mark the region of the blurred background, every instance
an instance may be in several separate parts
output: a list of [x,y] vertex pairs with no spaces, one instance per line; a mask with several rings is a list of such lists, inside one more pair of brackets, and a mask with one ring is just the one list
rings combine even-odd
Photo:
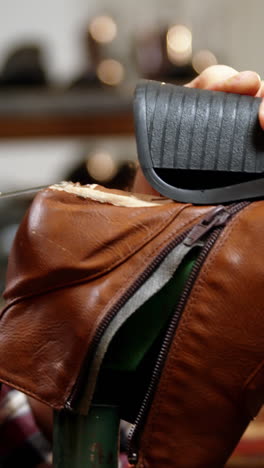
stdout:
[[[79,181],[83,183],[95,182],[128,190],[133,180],[137,159],[133,132],[132,95],[137,80],[142,77],[181,84],[188,82],[209,65],[224,63],[240,70],[252,69],[264,76],[262,57],[264,2],[260,0],[147,0],[140,2],[127,0],[9,0],[0,0],[1,15],[0,24],[0,192],[54,183],[63,180]],[[18,225],[31,199],[22,197],[10,201],[0,200],[0,293],[3,289],[8,253]],[[264,466],[262,438],[258,446],[255,431],[250,437],[256,444],[252,455],[252,444],[246,444],[230,462],[230,466]],[[249,465],[248,458],[254,455]]]

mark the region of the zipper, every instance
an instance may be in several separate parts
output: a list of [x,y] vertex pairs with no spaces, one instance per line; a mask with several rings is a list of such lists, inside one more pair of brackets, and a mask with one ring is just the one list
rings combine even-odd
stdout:
[[[194,226],[188,229],[170,242],[159,254],[134,282],[126,292],[109,311],[98,327],[85,360],[85,364],[80,372],[73,389],[65,405],[65,409],[72,410],[75,408],[76,404],[80,397],[84,382],[86,381],[89,368],[92,357],[102,337],[110,323],[119,311],[138,289],[149,277],[167,255],[178,245],[183,242],[189,242],[190,246],[197,242],[212,229],[217,226],[224,225],[232,214],[230,211],[233,205],[227,206],[220,205],[211,209],[203,219]],[[248,202],[244,202],[244,206]],[[242,205],[243,202],[238,205]]]
[[72,411],[79,397],[83,382],[87,377],[87,372],[92,357],[97,346],[110,323],[119,311],[125,304],[148,278],[170,252],[174,248],[184,240],[191,230],[193,228],[189,228],[176,238],[171,241],[141,274],[124,294],[117,302],[103,319],[97,329],[89,350],[89,355],[85,358],[85,363],[78,377],[72,393],[65,404],[65,408],[66,408]]
[[[174,335],[176,330],[184,308],[197,277],[203,264],[222,231],[222,229],[231,218],[244,208],[249,205],[249,202],[245,201],[230,205],[229,207],[219,206],[210,211],[201,221],[190,230],[183,242],[188,246],[196,244],[201,246],[202,248],[192,269],[186,282],[180,298],[166,331],[152,374],[147,391],[134,424],[130,430],[128,436],[128,459],[130,464],[135,465],[138,460],[137,445],[138,437],[140,434],[156,388],[159,381],[164,364]],[[203,237],[208,234],[207,240],[202,242]]]

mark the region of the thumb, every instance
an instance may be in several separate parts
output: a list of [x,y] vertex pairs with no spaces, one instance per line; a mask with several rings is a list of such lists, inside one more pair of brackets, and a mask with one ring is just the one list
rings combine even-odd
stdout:
[[222,82],[238,74],[236,70],[231,67],[223,65],[214,65],[207,68],[197,77],[192,81],[185,86],[193,88],[212,89],[217,83]]

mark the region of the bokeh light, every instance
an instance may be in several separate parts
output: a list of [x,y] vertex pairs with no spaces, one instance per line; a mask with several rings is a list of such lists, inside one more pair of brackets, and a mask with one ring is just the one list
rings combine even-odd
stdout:
[[111,154],[105,151],[98,151],[90,156],[86,164],[87,170],[91,177],[100,183],[104,183],[112,179],[116,175],[118,168],[116,163]]
[[193,56],[192,63],[193,67],[198,74],[199,74],[205,69],[210,66],[215,65],[218,63],[216,56],[209,50],[203,49],[205,50],[200,50],[196,52]]
[[175,25],[170,28],[167,33],[167,51],[169,60],[174,64],[179,65],[183,65],[187,64],[190,60],[192,53],[192,34],[191,30],[184,25]]
[[97,68],[97,75],[100,81],[110,86],[116,86],[120,84],[123,80],[124,78],[124,69],[123,65],[119,62],[113,59],[105,59],[100,62]]
[[96,16],[91,22],[89,27],[89,31],[92,37],[96,42],[104,44],[108,43],[113,41],[117,34],[117,26],[114,20],[109,16]]

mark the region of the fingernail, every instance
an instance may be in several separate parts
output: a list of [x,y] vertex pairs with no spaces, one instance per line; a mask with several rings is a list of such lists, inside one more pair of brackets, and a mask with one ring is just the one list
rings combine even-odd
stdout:
[[242,82],[243,85],[247,80],[252,80],[252,78],[254,78],[261,82],[261,80],[260,76],[256,72],[248,71],[244,71],[235,74],[230,77],[215,84],[214,89],[221,89],[221,90],[226,87],[228,88],[232,87],[237,84]]
[[261,82],[260,77],[256,72],[250,71],[243,71],[234,75],[223,81],[223,83],[227,84],[231,84],[237,81],[238,82],[239,82],[245,79],[249,79],[256,78]]
[[241,73],[237,73],[233,75],[232,76],[220,81],[216,83],[212,84],[213,89],[221,88],[219,89],[221,89],[227,85],[228,86],[231,82],[231,84],[238,79],[240,78],[238,78],[240,74]]
[[239,77],[243,78],[247,78],[251,77],[252,78],[253,76],[259,80],[260,82],[261,80],[260,75],[258,73],[251,71],[243,71],[239,73]]

